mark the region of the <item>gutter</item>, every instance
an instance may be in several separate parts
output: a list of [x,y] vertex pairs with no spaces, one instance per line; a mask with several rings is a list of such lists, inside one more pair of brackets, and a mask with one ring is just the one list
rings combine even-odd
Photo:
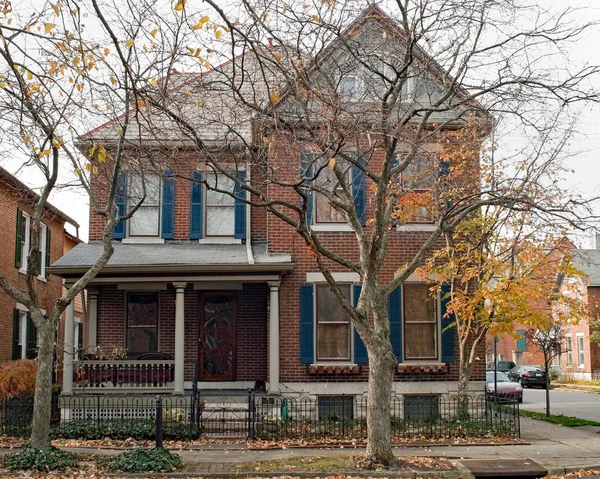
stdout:
[[[261,272],[290,271],[294,269],[294,263],[268,263],[254,264],[240,263],[236,264],[202,265],[195,265],[191,264],[181,265],[174,264],[166,265],[133,265],[105,266],[100,273],[103,275],[111,273],[125,274],[136,273],[208,273],[237,272]],[[93,265],[85,265],[73,267],[60,266],[49,266],[47,269],[50,273],[61,276],[70,275],[85,274]]]

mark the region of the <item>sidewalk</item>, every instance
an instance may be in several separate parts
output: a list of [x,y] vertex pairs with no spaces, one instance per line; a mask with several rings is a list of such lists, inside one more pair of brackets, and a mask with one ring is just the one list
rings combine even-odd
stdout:
[[[530,444],[518,445],[478,446],[397,447],[394,451],[397,456],[437,456],[446,457],[456,464],[458,472],[427,474],[419,474],[420,477],[468,478],[473,477],[460,460],[492,460],[529,459],[547,469],[549,475],[560,475],[585,469],[600,470],[600,428],[592,427],[569,428],[527,418],[521,418],[522,439]],[[226,477],[240,476],[235,465],[243,462],[262,461],[293,457],[324,456],[344,454],[355,454],[364,452],[364,448],[295,448],[268,450],[252,450],[242,443],[233,445],[211,445],[201,449],[175,451],[182,456],[185,467],[178,475],[187,474],[199,476]],[[103,450],[93,451],[99,454],[115,454],[123,451]],[[74,452],[91,452],[86,448],[72,448]],[[281,474],[289,476],[291,471],[281,471]],[[292,472],[293,476],[306,476],[297,472]],[[384,473],[378,471],[375,475],[385,477]],[[392,477],[399,477],[399,473],[394,473]],[[267,475],[276,475],[276,470]],[[307,476],[316,476],[320,474],[310,474]],[[356,471],[352,471],[352,475],[357,475]]]

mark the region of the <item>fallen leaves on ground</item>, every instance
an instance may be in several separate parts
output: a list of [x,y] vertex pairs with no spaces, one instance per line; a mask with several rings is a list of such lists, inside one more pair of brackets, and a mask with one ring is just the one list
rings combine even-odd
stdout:
[[553,476],[547,476],[543,479],[566,479],[583,477],[590,476],[596,476],[600,475],[600,471],[596,470],[592,470],[588,471],[584,470],[581,470],[581,471],[559,476],[551,475]]

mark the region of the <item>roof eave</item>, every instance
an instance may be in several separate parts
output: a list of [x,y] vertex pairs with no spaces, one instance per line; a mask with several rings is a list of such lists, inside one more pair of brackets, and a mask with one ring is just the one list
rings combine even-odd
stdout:
[[[266,263],[261,264],[249,264],[193,265],[167,265],[105,266],[99,275],[112,274],[162,273],[204,273],[237,272],[243,273],[254,272],[291,271],[294,267],[293,263]],[[74,267],[62,266],[50,266],[46,269],[51,273],[60,276],[72,276],[84,274],[92,267],[91,266],[78,266]]]

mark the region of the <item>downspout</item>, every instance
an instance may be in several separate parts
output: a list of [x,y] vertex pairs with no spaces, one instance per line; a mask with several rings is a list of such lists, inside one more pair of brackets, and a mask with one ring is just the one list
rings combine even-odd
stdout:
[[[247,203],[246,208],[246,247],[248,262],[249,266],[255,264],[254,258],[252,250],[251,233],[251,205]],[[246,163],[246,180],[249,184],[251,180],[251,172],[250,163],[248,160]],[[246,199],[248,199],[250,192],[245,190]]]

